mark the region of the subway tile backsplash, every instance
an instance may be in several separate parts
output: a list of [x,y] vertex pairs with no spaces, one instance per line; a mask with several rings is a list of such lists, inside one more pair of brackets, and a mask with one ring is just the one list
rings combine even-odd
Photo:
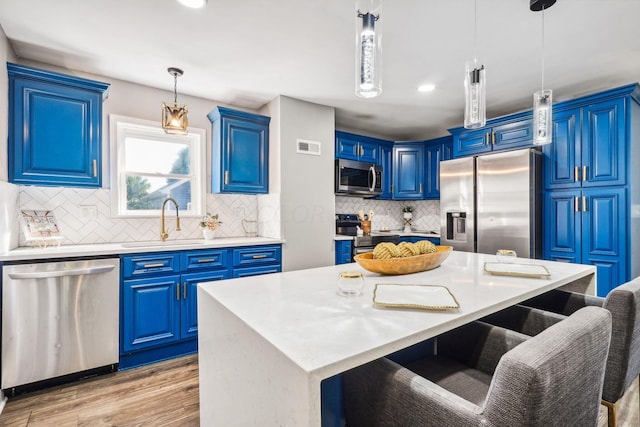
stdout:
[[366,199],[354,197],[336,196],[336,213],[348,214],[357,213],[360,209],[367,213],[372,209],[375,215],[372,221],[372,230],[374,231],[386,228],[392,230],[400,230],[404,228],[402,206],[413,206],[412,229],[422,231],[437,231],[439,234],[440,226],[440,204],[438,200],[403,201],[391,200],[386,200]]
[[[62,244],[84,244],[158,240],[160,232],[160,217],[134,218],[111,218],[110,189],[89,189],[54,187],[20,186],[19,197],[19,209],[53,210],[64,239]],[[207,212],[218,213],[223,223],[217,232],[216,237],[236,237],[245,235],[242,225],[242,219],[257,221],[258,209],[256,196],[236,194],[207,194],[206,206]],[[198,226],[200,218],[192,217],[181,218],[181,231],[175,231],[175,222],[172,215],[168,214],[166,223],[168,227],[170,239],[202,238],[202,233]],[[87,218],[82,214],[96,208],[96,216]],[[25,245],[24,236],[20,232],[20,245]]]

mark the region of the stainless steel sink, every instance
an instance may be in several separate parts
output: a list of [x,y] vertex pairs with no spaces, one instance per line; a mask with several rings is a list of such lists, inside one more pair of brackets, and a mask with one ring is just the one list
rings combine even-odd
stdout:
[[135,242],[121,243],[122,247],[128,248],[151,247],[159,247],[180,246],[197,245],[204,244],[206,241],[203,239],[181,239],[177,240],[157,241],[147,241]]

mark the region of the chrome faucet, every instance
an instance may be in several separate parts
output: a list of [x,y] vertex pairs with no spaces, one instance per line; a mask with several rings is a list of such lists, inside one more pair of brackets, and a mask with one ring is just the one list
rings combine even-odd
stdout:
[[176,201],[172,197],[167,197],[163,202],[161,212],[161,229],[160,238],[162,242],[166,241],[168,237],[168,233],[165,228],[165,206],[170,200],[175,205],[176,209],[176,226],[175,230],[180,232],[180,222],[178,210],[179,207]]

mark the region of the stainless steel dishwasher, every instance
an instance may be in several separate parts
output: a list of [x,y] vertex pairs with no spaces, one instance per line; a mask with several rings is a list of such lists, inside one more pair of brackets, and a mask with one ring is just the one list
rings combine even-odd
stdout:
[[115,370],[119,356],[119,258],[105,258],[103,259],[80,260],[25,264],[5,264],[2,268],[2,327],[1,388],[4,390],[31,383],[108,366]]

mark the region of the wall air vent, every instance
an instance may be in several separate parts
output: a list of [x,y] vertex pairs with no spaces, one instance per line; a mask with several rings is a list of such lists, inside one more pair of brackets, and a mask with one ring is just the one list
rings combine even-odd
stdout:
[[303,154],[316,155],[320,156],[321,152],[321,144],[320,142],[297,139],[297,153]]

